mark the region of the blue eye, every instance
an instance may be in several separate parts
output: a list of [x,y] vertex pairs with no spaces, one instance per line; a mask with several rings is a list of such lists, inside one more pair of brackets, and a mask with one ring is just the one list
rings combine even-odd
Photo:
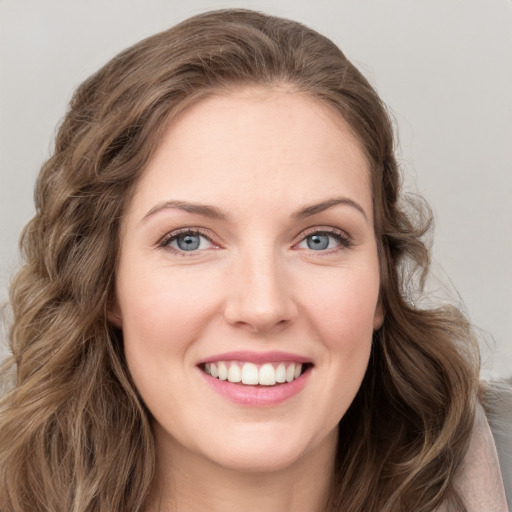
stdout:
[[308,235],[296,246],[301,249],[308,249],[314,251],[325,251],[329,249],[342,248],[347,248],[351,246],[350,240],[345,236],[337,232],[317,231]]
[[198,232],[192,231],[188,231],[172,235],[162,242],[162,246],[170,248],[180,252],[192,252],[213,247],[212,242],[205,236]]
[[316,250],[324,250],[328,248],[330,240],[330,236],[326,234],[314,234],[306,237],[306,242],[309,249]]
[[192,251],[198,249],[200,245],[201,241],[200,236],[195,234],[188,234],[179,237],[175,239],[177,245],[179,249],[187,251]]

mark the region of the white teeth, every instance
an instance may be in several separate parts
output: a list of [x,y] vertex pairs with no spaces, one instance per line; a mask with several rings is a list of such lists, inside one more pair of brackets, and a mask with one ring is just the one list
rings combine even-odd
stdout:
[[275,378],[276,382],[280,383],[284,383],[286,380],[286,367],[284,363],[281,363],[277,366],[276,371],[276,376]]
[[215,363],[206,363],[204,366],[204,372],[220,380],[226,380],[233,383],[241,383],[247,385],[273,386],[277,383],[289,383],[298,378],[302,373],[303,364],[290,362],[256,364],[248,362],[245,363],[237,361],[219,361]]
[[287,368],[286,373],[286,380],[288,383],[293,381],[295,377],[295,364],[292,364]]
[[240,382],[242,379],[242,374],[241,369],[237,364],[233,364],[229,367],[227,379],[229,382],[236,383]]
[[253,385],[257,385],[259,382],[258,374],[259,375],[258,369],[256,365],[252,363],[245,363],[242,368],[241,380],[243,384]]
[[261,366],[259,373],[259,384],[261,385],[270,386],[275,384],[276,380],[275,369],[271,363],[266,363]]
[[228,369],[226,364],[224,361],[220,361],[218,364],[218,376],[220,380],[227,380],[228,376]]

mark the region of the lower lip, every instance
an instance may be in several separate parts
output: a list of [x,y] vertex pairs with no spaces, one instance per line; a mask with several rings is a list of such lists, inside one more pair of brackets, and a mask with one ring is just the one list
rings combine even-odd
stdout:
[[285,383],[273,386],[254,386],[220,380],[209,375],[200,369],[199,370],[209,386],[220,395],[237,404],[250,407],[261,407],[278,405],[295,396],[304,388],[311,374],[311,368],[308,368],[301,376],[290,383]]

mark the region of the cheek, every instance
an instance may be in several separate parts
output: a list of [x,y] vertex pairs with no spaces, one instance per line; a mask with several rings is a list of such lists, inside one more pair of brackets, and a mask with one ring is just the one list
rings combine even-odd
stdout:
[[310,287],[310,294],[308,300],[310,319],[312,334],[323,346],[326,365],[329,369],[324,392],[325,399],[323,407],[331,413],[333,422],[337,423],[346,411],[357,393],[366,372],[372,344],[374,319],[378,300],[379,288],[378,271],[372,272],[372,266],[367,266],[367,272],[341,271],[328,282],[324,282],[323,291],[318,287]]
[[176,368],[184,363],[190,363],[191,354],[190,349],[219,312],[220,292],[223,288],[220,277],[214,272],[205,273],[191,267],[172,268],[164,264],[146,269],[142,263],[131,272],[129,265],[119,268],[117,294],[122,322],[125,356],[135,380],[141,374],[156,375],[169,375],[170,366]]
[[311,313],[316,329],[337,347],[344,346],[348,348],[352,345],[356,347],[362,339],[371,339],[373,331],[374,320],[377,308],[379,292],[379,284],[378,271],[373,271],[371,265],[361,272],[347,269],[342,269],[333,275],[321,285],[309,286],[307,297],[308,304],[307,308]]
[[172,275],[168,268],[153,272],[139,272],[129,279],[123,279],[123,273],[119,274],[118,296],[123,326],[124,352],[129,370],[135,384],[144,401],[150,409],[155,412],[166,410],[165,404],[174,403],[176,396],[171,397],[168,392],[169,388],[182,389],[192,389],[186,383],[187,375],[183,375],[183,368],[190,366],[191,348],[211,318],[216,298],[210,287],[199,288],[200,280],[187,277],[180,278],[180,272]]

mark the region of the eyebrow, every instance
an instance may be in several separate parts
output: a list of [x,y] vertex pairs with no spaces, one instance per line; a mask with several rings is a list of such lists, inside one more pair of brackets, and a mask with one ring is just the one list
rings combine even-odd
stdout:
[[[177,209],[209,218],[217,220],[228,220],[227,214],[221,211],[219,208],[209,205],[176,200],[168,200],[157,204],[143,217],[143,221],[165,209]],[[363,207],[353,200],[345,197],[336,197],[311,205],[303,207],[293,214],[292,218],[300,220],[322,212],[337,205],[346,205],[352,207],[362,214],[367,221],[368,219]]]
[[345,197],[336,197],[322,202],[301,208],[297,212],[293,214],[293,217],[297,219],[303,219],[314,215],[322,212],[328,209],[338,205],[346,205],[351,207],[355,209],[361,213],[366,220],[369,220],[363,208],[360,204],[353,200]]
[[160,203],[153,207],[143,218],[143,221],[163,210],[168,209],[177,209],[209,218],[220,220],[226,220],[227,216],[219,209],[213,206],[176,200],[169,200]]

